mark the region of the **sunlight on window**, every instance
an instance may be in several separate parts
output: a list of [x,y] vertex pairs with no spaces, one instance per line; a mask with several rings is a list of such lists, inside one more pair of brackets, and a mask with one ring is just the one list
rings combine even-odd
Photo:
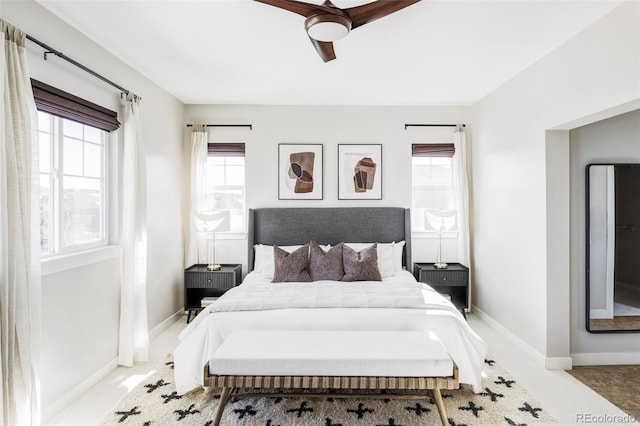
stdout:
[[107,206],[106,148],[107,132],[40,111],[38,112],[40,172],[41,254],[47,256],[106,245],[107,241],[106,216]]
[[416,231],[438,232],[441,227],[449,231],[457,230],[456,217],[456,208],[453,187],[453,163],[451,157],[412,157],[412,208],[413,226]]
[[207,187],[206,210],[211,211],[228,211],[230,219],[230,231],[239,232],[246,230],[244,215],[245,195],[245,158],[238,156],[209,156],[207,160]]

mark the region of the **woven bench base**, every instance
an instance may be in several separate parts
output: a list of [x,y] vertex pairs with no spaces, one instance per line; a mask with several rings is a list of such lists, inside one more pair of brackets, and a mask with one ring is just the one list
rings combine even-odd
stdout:
[[[388,377],[310,376],[249,376],[209,375],[208,364],[204,370],[206,384],[213,388],[222,388],[221,394],[213,425],[218,426],[225,406],[231,397],[237,398],[249,396],[272,397],[328,396],[326,393],[315,393],[311,392],[299,393],[282,392],[274,393],[238,393],[238,389],[252,389],[313,390],[317,389],[328,390],[347,390],[354,391],[377,390],[412,391],[421,390],[428,390],[432,392],[443,426],[448,424],[446,413],[440,390],[453,390],[459,388],[459,377],[458,368],[454,365],[453,375],[449,377]],[[420,399],[428,396],[417,394],[366,394],[351,393],[347,394],[330,394],[334,398],[356,398]]]

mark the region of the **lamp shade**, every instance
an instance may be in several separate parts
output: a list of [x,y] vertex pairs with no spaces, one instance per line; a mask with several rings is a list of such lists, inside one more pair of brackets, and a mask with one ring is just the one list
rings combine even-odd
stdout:
[[456,228],[457,210],[426,210],[425,213],[425,222],[431,230],[438,231],[448,231]]
[[197,221],[197,227],[200,232],[225,232],[230,230],[230,213],[226,210],[222,211],[204,212],[199,212],[195,213]]

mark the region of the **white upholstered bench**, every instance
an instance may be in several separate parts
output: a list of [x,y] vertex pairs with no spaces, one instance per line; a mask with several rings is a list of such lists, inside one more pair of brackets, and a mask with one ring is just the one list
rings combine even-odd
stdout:
[[[225,406],[231,396],[275,396],[267,393],[239,394],[235,392],[239,389],[299,389],[312,390],[317,389],[350,390],[348,394],[331,394],[334,398],[365,397],[417,399],[427,397],[420,394],[357,394],[352,391],[365,390],[384,390],[405,391],[428,390],[432,391],[443,426],[448,424],[440,389],[459,389],[458,370],[440,341],[432,333],[395,331],[279,331],[247,330],[233,332],[218,349],[210,363],[205,368],[205,383],[214,388],[222,388],[221,395],[214,421],[215,426],[219,424]],[[276,396],[314,396],[313,393],[296,394],[286,392]]]

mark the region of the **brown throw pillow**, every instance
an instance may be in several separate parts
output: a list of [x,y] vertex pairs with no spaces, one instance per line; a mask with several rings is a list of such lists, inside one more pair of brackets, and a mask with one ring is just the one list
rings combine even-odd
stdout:
[[312,281],[325,280],[330,280],[339,281],[344,277],[343,258],[343,242],[331,248],[326,253],[314,240],[310,244],[309,273]]
[[272,282],[307,282],[312,281],[307,269],[308,263],[309,243],[290,253],[274,245],[274,276]]
[[377,253],[377,243],[359,252],[345,245],[343,248],[343,263],[345,274],[341,281],[381,281],[381,276],[378,268]]

